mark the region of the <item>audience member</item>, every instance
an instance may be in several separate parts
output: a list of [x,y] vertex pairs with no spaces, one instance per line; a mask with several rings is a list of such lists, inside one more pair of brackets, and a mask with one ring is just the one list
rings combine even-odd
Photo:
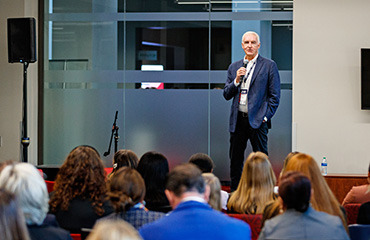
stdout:
[[313,193],[311,199],[311,203],[314,209],[318,211],[326,212],[326,213],[340,217],[342,221],[345,228],[348,229],[346,221],[344,214],[344,209],[342,209],[340,204],[330,189],[326,181],[322,175],[318,166],[312,156],[302,153],[300,153],[293,156],[289,161],[286,167],[285,171],[297,171],[302,173],[309,178],[311,182]]
[[370,165],[369,163],[368,174],[368,179],[367,177],[368,184],[359,186],[353,186],[352,188],[347,194],[343,201],[342,205],[343,205],[351,203],[358,203],[362,204],[370,201]]
[[[266,205],[264,209],[262,218],[261,225],[263,227],[266,220],[271,218],[281,213],[280,204],[277,198],[267,204]],[[294,151],[296,152],[290,152],[286,157],[284,160],[282,169],[280,173],[278,181],[279,181],[285,170],[287,164],[291,158],[295,155],[299,153],[300,152]],[[275,186],[274,189],[274,193],[277,194],[278,194],[278,186]]]
[[283,162],[283,166],[279,176],[280,179],[281,177],[285,171],[287,165],[290,159],[294,156],[300,153],[297,151],[293,151],[295,152],[290,152],[286,157]]
[[172,210],[166,197],[164,192],[165,186],[166,177],[169,171],[168,161],[164,155],[160,153],[156,152],[146,152],[141,158],[138,165],[137,170],[140,173],[144,180],[146,188],[145,200],[146,204],[145,205],[149,210],[162,212],[166,213]]
[[221,199],[221,185],[219,179],[212,173],[203,173],[202,176],[204,178],[205,182],[210,188],[210,193],[208,203],[213,209],[220,211],[222,210]]
[[13,194],[5,190],[0,189],[0,232],[2,240],[30,240],[24,217],[17,200]]
[[109,179],[122,167],[129,167],[135,169],[137,168],[138,162],[139,160],[136,154],[131,150],[127,150],[121,149],[115,153],[113,160],[113,168],[112,172],[108,175],[108,179]]
[[139,231],[144,240],[166,240],[199,239],[207,240],[208,239],[221,239],[225,240],[246,239],[250,239],[251,233],[249,226],[242,221],[231,218],[224,214],[211,208],[206,202],[209,195],[209,188],[205,183],[200,170],[192,164],[187,163],[177,166],[169,173],[165,191],[170,203],[174,210],[169,215],[149,224],[143,226]]
[[360,206],[357,218],[357,224],[370,224],[370,202],[366,202],[368,203],[364,203]]
[[87,240],[142,240],[141,236],[139,234],[136,229],[126,222],[122,220],[117,219],[115,220],[102,220],[97,222],[94,227],[92,231],[87,238]]
[[316,211],[310,206],[311,188],[310,180],[300,172],[288,172],[282,176],[279,186],[279,200],[284,213],[269,220],[267,220],[259,236],[258,240],[271,239],[339,239],[344,240],[349,238],[343,226],[340,218],[323,212]]
[[54,188],[49,202],[50,206],[50,211],[56,215],[57,220],[62,227],[73,233],[81,233],[83,228],[92,228],[96,220],[113,212],[113,209],[108,200],[105,200],[106,194],[105,172],[103,163],[97,150],[89,146],[78,146],[70,152],[60,169],[57,176]]
[[[203,173],[212,173],[215,165],[211,157],[206,154],[202,153],[196,153],[191,156],[188,162],[193,164],[197,166],[202,172]],[[226,191],[222,190],[220,190],[221,200],[221,208],[225,210],[227,210],[227,203],[229,196],[229,195]]]
[[276,178],[270,163],[266,154],[259,152],[252,152],[248,157],[244,165],[242,175],[237,190],[232,193],[229,199],[227,206],[229,212],[252,214],[262,214],[266,204],[273,200],[275,197],[273,190],[276,182]]
[[202,153],[196,153],[191,156],[188,162],[193,164],[197,166],[202,172],[203,173],[212,173],[214,168],[214,163],[212,159],[206,154]]
[[46,185],[38,170],[33,165],[26,163],[19,163],[17,164],[9,165],[4,168],[0,175],[0,188],[5,189],[15,195],[19,202],[25,218],[31,240],[51,240],[56,239],[60,240],[63,239],[67,240],[71,239],[69,232],[59,227],[53,215],[47,215],[48,209],[48,201],[49,199]]
[[143,225],[156,220],[164,216],[164,213],[151,211],[147,210],[142,202],[144,201],[145,191],[145,186],[144,181],[140,174],[135,170],[128,167],[123,167],[112,177],[109,185],[109,189],[108,196],[116,212],[101,219],[101,221],[108,219],[122,219],[134,226],[134,228],[138,229]]

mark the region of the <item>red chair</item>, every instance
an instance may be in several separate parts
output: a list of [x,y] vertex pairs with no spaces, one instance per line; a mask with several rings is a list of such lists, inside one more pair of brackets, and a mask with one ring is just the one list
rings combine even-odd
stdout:
[[249,214],[228,214],[228,216],[242,220],[247,223],[248,223],[251,229],[251,234],[252,240],[257,240],[259,235],[261,231],[262,214],[255,214],[257,215]]
[[221,188],[222,190],[227,192],[230,193],[230,186],[221,186]]
[[81,234],[72,233],[70,234],[73,240],[81,240]]
[[111,167],[109,168],[105,168],[106,173],[107,175],[111,173],[113,170],[113,168]]
[[345,204],[343,207],[345,208],[347,219],[347,223],[348,225],[352,224],[356,224],[357,222],[357,218],[359,210],[359,209],[361,205],[360,203],[354,203],[352,204]]
[[55,181],[51,181],[45,180],[45,182],[47,187],[48,193],[52,192],[54,189],[54,187]]
[[44,174],[42,169],[37,169],[42,177],[43,178],[44,178]]

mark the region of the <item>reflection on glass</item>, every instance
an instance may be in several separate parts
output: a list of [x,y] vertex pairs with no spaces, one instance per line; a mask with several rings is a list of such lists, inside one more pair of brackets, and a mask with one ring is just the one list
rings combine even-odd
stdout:
[[225,0],[175,0],[171,1],[155,0],[148,1],[146,0],[121,0],[118,2],[119,6],[119,12],[124,12],[124,4],[126,1],[126,12],[207,12],[210,10],[213,12],[221,11],[226,12],[250,12],[259,11],[257,12],[266,11],[293,11],[293,0],[288,0],[284,1],[278,0]]
[[198,22],[127,22],[127,57],[126,55],[127,62],[126,69],[131,70],[140,70],[142,65],[163,65],[164,70],[208,70],[208,64],[209,22]]
[[[162,65],[165,70],[208,70],[209,46],[209,22],[127,22],[127,57],[127,62],[126,69],[131,70],[140,70],[142,65]],[[231,58],[231,22],[213,22],[211,34],[211,69],[216,70],[226,70]]]
[[277,64],[279,70],[292,70],[292,51],[293,25],[292,21],[272,21],[272,47],[271,45],[272,58]]
[[45,4],[50,6],[49,7],[49,12],[52,13],[90,13],[111,12],[117,12],[117,4],[116,0],[96,0],[92,1],[86,0],[45,0]]
[[126,12],[209,12],[209,1],[207,0],[198,1],[196,0],[191,2],[182,0],[172,0],[168,1],[158,0],[118,0],[119,8],[118,6],[119,12],[124,12],[124,4],[126,1]]
[[[243,0],[231,1],[233,0],[229,1],[232,3],[231,7],[233,12],[270,12],[275,11],[273,12],[280,11],[293,11],[293,0],[288,0],[284,1],[278,0]],[[223,11],[230,11],[230,9],[227,9],[217,8],[217,2],[224,2],[220,0],[214,0],[212,5],[212,11],[220,10]]]
[[51,32],[48,47],[49,47],[47,55],[49,60],[49,70],[117,70],[117,23],[113,22],[52,22],[50,32]]
[[293,0],[236,0],[173,0],[169,1],[157,0],[99,0],[92,1],[82,0],[45,0],[45,4],[50,6],[50,13],[88,13],[111,12],[210,12],[208,11],[217,12],[233,12],[276,11],[293,11]]
[[232,48],[231,38],[232,34],[231,33],[232,29],[231,28],[231,21],[224,22],[220,21],[212,21],[211,24],[211,70],[227,70],[228,67],[231,61],[231,46]]

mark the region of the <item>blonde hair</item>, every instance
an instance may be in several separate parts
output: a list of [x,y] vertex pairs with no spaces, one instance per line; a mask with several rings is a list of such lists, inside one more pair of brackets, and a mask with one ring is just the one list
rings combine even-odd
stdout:
[[308,177],[311,182],[313,193],[310,201],[312,205],[315,210],[325,212],[332,215],[339,216],[341,219],[345,228],[348,229],[347,224],[342,211],[340,208],[340,204],[330,189],[326,181],[322,175],[318,166],[312,156],[302,153],[300,153],[293,156],[289,161],[285,169],[285,172],[290,171],[298,171],[302,173]]
[[114,220],[102,220],[97,222],[94,227],[91,233],[88,235],[87,240],[142,240],[142,239],[136,229],[128,223],[122,220],[118,219]]
[[267,155],[261,152],[252,152],[248,157],[245,163],[242,174],[240,182],[237,189],[230,197],[229,201],[227,205],[228,209],[239,213],[256,214],[262,214],[266,204],[274,199],[273,189],[276,182],[276,178],[274,174],[273,170],[269,161]]
[[221,185],[219,180],[214,174],[210,173],[203,173],[202,176],[206,183],[210,188],[210,194],[208,203],[212,208],[216,210],[221,211],[222,207],[221,202]]
[[282,169],[280,173],[279,177],[280,179],[285,171],[287,164],[292,157],[300,153],[296,151],[294,152],[290,152],[286,157],[284,160]]

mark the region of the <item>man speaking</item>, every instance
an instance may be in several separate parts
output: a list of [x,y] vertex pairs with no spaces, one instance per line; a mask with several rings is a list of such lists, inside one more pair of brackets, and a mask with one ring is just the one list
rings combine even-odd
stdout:
[[248,140],[250,140],[253,151],[260,151],[268,154],[267,141],[267,137],[270,121],[278,108],[280,96],[280,79],[276,63],[259,55],[260,42],[258,33],[247,31],[242,38],[242,47],[245,53],[245,58],[231,64],[228,69],[227,80],[224,89],[223,95],[226,100],[233,99],[231,107],[231,111],[229,128],[230,134],[230,151],[229,149],[230,165],[231,191],[235,190],[239,183],[243,166],[244,158],[244,154]]

